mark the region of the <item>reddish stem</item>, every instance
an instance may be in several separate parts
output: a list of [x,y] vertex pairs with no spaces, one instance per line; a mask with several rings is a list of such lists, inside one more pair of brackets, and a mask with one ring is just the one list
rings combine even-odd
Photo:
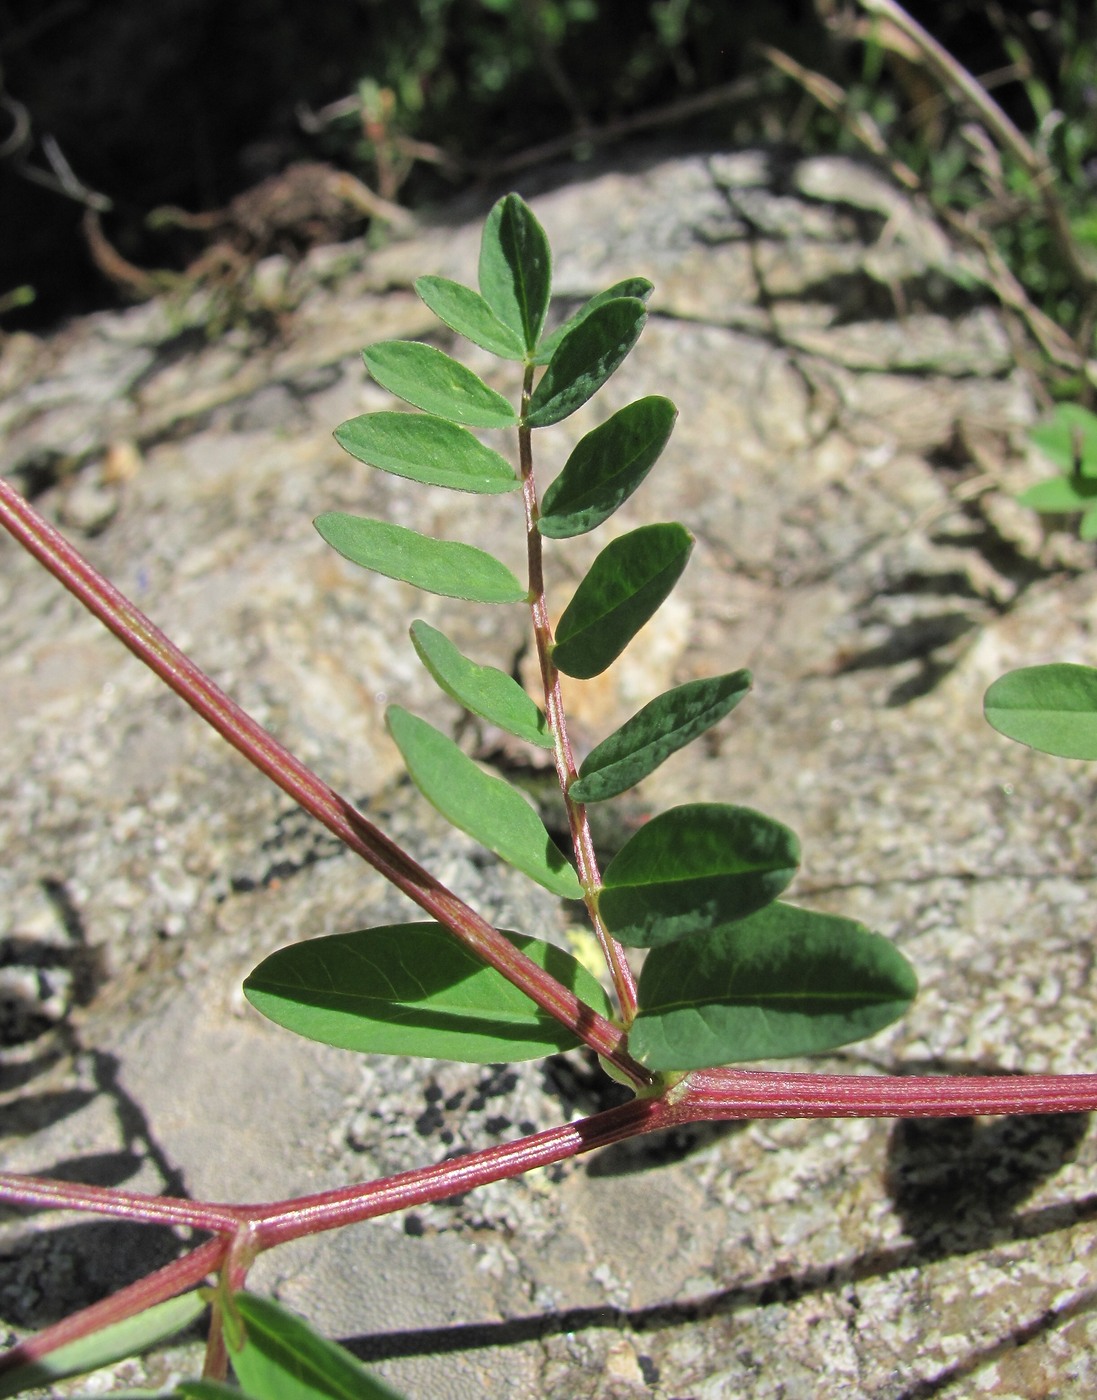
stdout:
[[0,477],[0,523],[146,665],[239,752],[356,853],[552,1016],[621,1071],[633,1083],[643,1088],[653,1079],[626,1051],[622,1029],[597,1013],[520,951],[469,906],[440,883],[286,749],[222,691],[133,604],[89,563],[6,482]]

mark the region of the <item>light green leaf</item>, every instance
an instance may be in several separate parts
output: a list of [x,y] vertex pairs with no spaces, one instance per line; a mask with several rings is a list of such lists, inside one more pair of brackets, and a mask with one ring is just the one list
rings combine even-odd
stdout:
[[518,195],[512,193],[499,200],[489,213],[482,236],[478,272],[480,288],[486,302],[497,317],[523,340],[526,351],[534,351],[541,333],[551,294],[551,252],[545,232],[531,210]]
[[665,759],[716,723],[734,708],[749,690],[752,675],[745,669],[733,673],[689,682],[657,697],[588,754],[579,770],[579,777],[569,788],[570,797],[581,803],[599,802],[618,795],[654,771]]
[[425,797],[448,821],[553,893],[565,898],[577,899],[583,894],[574,870],[550,838],[539,817],[522,795],[503,779],[486,773],[454,743],[425,721],[394,705],[387,710],[386,721],[412,778]]
[[497,668],[478,665],[467,658],[444,635],[420,619],[412,624],[410,631],[414,646],[425,667],[443,690],[467,709],[519,738],[547,749],[554,748],[554,741],[542,711],[513,678]]
[[549,486],[544,497],[538,527],[543,536],[557,538],[574,536],[593,529],[611,515],[641,484],[667,443],[678,412],[667,398],[651,396],[629,404],[582,438],[569,457],[559,477]]
[[505,565],[483,551],[464,543],[436,540],[402,526],[338,512],[328,512],[317,517],[313,524],[326,542],[350,562],[433,593],[477,602],[502,603],[524,601],[529,593]]
[[[295,943],[272,954],[253,971],[243,986],[247,998],[263,1015],[297,1034],[330,1045],[359,1052],[429,1057],[471,1063],[507,1063],[546,1056],[577,1046],[578,1039],[493,968],[482,962],[441,925],[425,922],[368,929]],[[542,968],[604,1016],[611,1014],[606,995],[594,977],[566,952],[547,943],[507,931],[505,936]]]
[[1097,478],[1074,474],[1041,481],[1022,493],[1018,498],[1021,504],[1042,513],[1071,513],[1084,510],[1091,506],[1097,497]]
[[628,1050],[654,1071],[699,1069],[752,1060],[817,1053],[873,1035],[905,1013],[917,991],[917,979],[907,960],[885,938],[848,919],[806,911],[784,903],[775,903],[712,935],[691,937],[650,952],[642,970],[638,990],[640,1011],[629,1035]]
[[517,421],[517,415],[507,400],[487,385],[466,367],[433,346],[414,341],[392,340],[377,343],[363,350],[363,358],[373,378],[397,397],[432,414],[470,427],[501,428],[513,426]]
[[523,361],[527,352],[522,337],[501,321],[484,298],[472,289],[449,279],[433,276],[423,276],[415,281],[415,290],[427,306],[448,326],[474,343],[503,358]]
[[598,307],[608,301],[621,298],[635,298],[646,302],[653,291],[653,284],[643,277],[633,277],[621,281],[592,297],[569,318],[541,341],[534,359],[535,365],[547,364],[563,338]]
[[621,364],[639,337],[646,318],[644,303],[636,298],[615,298],[600,305],[564,336],[555,351],[533,393],[525,421],[530,428],[544,427],[563,419],[592,397]]
[[654,947],[694,933],[711,932],[746,917],[775,899],[789,884],[799,863],[800,849],[795,833],[774,820],[746,807],[698,802],[673,808],[656,816],[634,833],[605,869],[597,907],[612,935],[629,946]]
[[1084,514],[1079,526],[1079,537],[1086,541],[1097,539],[1097,508],[1091,507]]
[[1097,760],[1097,669],[1067,662],[1016,669],[999,678],[987,690],[984,700],[984,714],[990,725],[1005,736],[1045,753],[1061,757]]
[[249,1400],[402,1400],[398,1394],[368,1373],[347,1350],[314,1331],[303,1319],[272,1301],[253,1294],[241,1292],[232,1296],[231,1304],[244,1323],[243,1347],[233,1345],[230,1329],[226,1324],[232,1366]]
[[646,525],[615,539],[597,557],[559,620],[552,660],[563,673],[581,679],[589,679],[607,668],[664,601],[685,568],[694,538],[678,523]]
[[1097,475],[1097,416],[1077,404],[1059,404],[1049,420],[1033,428],[1028,435],[1031,442],[1042,452],[1067,473],[1074,474],[1079,465],[1083,474]]
[[495,494],[520,489],[520,480],[505,458],[486,446],[464,428],[434,415],[384,411],[359,416],[340,425],[335,431],[335,440],[356,459],[390,473],[427,484],[483,494]]
[[47,1355],[0,1375],[0,1397],[8,1397],[30,1388],[46,1388],[65,1378],[90,1372],[145,1351],[188,1327],[205,1311],[207,1304],[196,1290],[155,1305],[128,1319],[108,1326],[87,1337],[56,1348]]

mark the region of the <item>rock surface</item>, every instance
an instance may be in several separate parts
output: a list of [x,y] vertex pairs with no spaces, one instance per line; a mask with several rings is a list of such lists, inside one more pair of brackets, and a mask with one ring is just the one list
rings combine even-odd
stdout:
[[[626,821],[686,799],[741,800],[789,823],[806,849],[794,899],[860,919],[894,939],[920,970],[922,995],[892,1031],[820,1062],[836,1070],[1063,1070],[1097,1067],[1093,1019],[1091,773],[1006,743],[981,721],[984,687],[1012,664],[1092,658],[1097,586],[1088,549],[1043,533],[1010,496],[1043,470],[1023,450],[1035,398],[978,272],[916,207],[873,172],[844,160],[652,153],[527,191],[554,244],[557,293],[578,300],[629,274],[655,282],[650,326],[622,372],[577,417],[539,435],[540,461],[558,464],[577,435],[641,393],[669,394],[681,415],[666,455],[621,517],[548,553],[556,608],[611,533],[649,521],[679,518],[698,538],[684,582],[615,668],[570,694],[575,740],[586,748],[669,683],[744,665],[755,671],[755,693],[704,741],[672,759],[624,804]],[[459,1199],[275,1251],[253,1279],[371,1360],[414,1400],[769,1397],[1082,1396],[1094,1393],[1094,1147],[1084,1119],[944,1123],[796,1122],[734,1125],[634,1143]],[[363,1058],[301,1042],[261,1021],[242,1000],[239,982],[261,956],[294,938],[396,920],[410,907],[230,753],[10,542],[0,540],[0,688],[4,709],[0,977],[4,1168],[221,1199],[267,1200],[410,1167],[588,1112],[609,1100],[598,1070],[579,1055],[512,1069]],[[412,295],[421,271],[473,280],[483,207],[464,204],[378,253],[347,246],[261,267],[255,294],[279,323],[272,337],[241,323],[207,344],[198,324],[204,297],[79,321],[46,342],[11,337],[0,359],[0,468],[30,488],[87,554],[249,710],[498,924],[566,940],[565,912],[434,817],[406,782],[382,720],[392,697],[485,753],[500,751],[499,736],[465,726],[415,662],[405,629],[422,615],[484,663],[522,665],[522,610],[461,606],[350,568],[323,546],[308,522],[321,509],[359,510],[446,537],[482,541],[519,571],[523,546],[513,498],[468,498],[404,484],[351,461],[329,437],[337,422],[388,403],[356,357],[362,344],[397,335],[451,342]],[[180,1243],[167,1233],[44,1217],[8,1220],[0,1237],[0,1318],[17,1330],[43,1325],[168,1259]],[[186,1347],[116,1369],[114,1385],[159,1383],[195,1363]],[[458,352],[506,393],[516,385],[479,351]]]

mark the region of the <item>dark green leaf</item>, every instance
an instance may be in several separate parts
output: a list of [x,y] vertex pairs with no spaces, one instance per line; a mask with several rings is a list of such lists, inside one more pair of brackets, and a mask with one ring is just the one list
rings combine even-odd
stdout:
[[[368,929],[298,942],[271,954],[252,973],[244,984],[245,995],[262,1014],[291,1031],[322,1043],[360,1052],[430,1057],[472,1063],[513,1062],[550,1055],[576,1046],[577,1039],[502,975],[472,954],[446,929],[436,923],[417,923]],[[593,976],[565,951],[543,942],[509,932],[505,936],[530,958],[602,1014],[611,1015],[605,993]]]
[[1073,473],[1080,467],[1084,474],[1097,475],[1097,416],[1079,405],[1063,404],[1057,406],[1050,419],[1031,430],[1028,436],[1031,442],[1067,473]]
[[523,340],[526,350],[533,352],[540,336],[551,295],[551,253],[545,232],[530,209],[517,194],[509,194],[496,203],[488,215],[482,236],[479,263],[479,284],[485,301],[497,317]]
[[244,1324],[243,1346],[236,1345],[226,1317],[226,1330],[233,1369],[250,1400],[401,1400],[397,1393],[371,1376],[346,1349],[320,1336],[300,1317],[270,1300],[248,1293],[235,1293],[231,1302]]
[[695,933],[717,930],[752,913],[774,900],[789,885],[800,859],[799,841],[787,827],[749,808],[721,804],[698,803],[680,806],[659,814],[634,833],[606,868],[597,906],[612,935],[629,946],[653,947]]
[[443,690],[467,709],[520,738],[544,748],[553,749],[554,741],[541,710],[513,678],[497,668],[478,665],[467,658],[444,635],[418,619],[410,628],[413,644],[424,665]]
[[607,301],[622,298],[635,298],[646,302],[652,293],[653,285],[643,277],[632,277],[621,281],[591,298],[585,303],[568,319],[540,342],[534,360],[535,364],[547,364],[562,339],[594,310]]
[[999,678],[989,687],[984,700],[984,712],[989,723],[1003,735],[1045,753],[1061,757],[1097,760],[1097,669],[1067,662],[1017,669]]
[[525,421],[532,428],[548,426],[568,416],[589,399],[619,367],[639,337],[646,318],[644,303],[636,298],[617,298],[601,304],[564,336],[556,349],[532,395]]
[[402,526],[338,512],[328,512],[316,518],[314,524],[325,541],[352,563],[444,596],[489,603],[523,602],[529,593],[500,561],[474,547],[458,542],[436,540]]
[[678,411],[670,400],[653,395],[626,406],[581,439],[569,457],[561,473],[545,493],[538,528],[543,536],[558,538],[573,536],[593,529],[611,515],[641,484],[667,443]]
[[698,1069],[751,1060],[818,1053],[874,1034],[906,1012],[918,986],[910,964],[887,940],[850,920],[775,903],[711,936],[688,938],[650,952],[642,970],[638,991],[640,1012],[629,1035],[629,1050],[642,1063],[656,1071]]
[[427,722],[394,705],[387,712],[387,724],[415,784],[431,804],[454,825],[550,891],[564,898],[580,898],[582,892],[575,871],[552,841],[539,817],[523,796],[505,780],[486,773],[454,743]]
[[472,427],[489,428],[508,428],[517,422],[517,415],[507,400],[480,380],[473,372],[435,347],[414,341],[393,340],[378,343],[363,350],[364,361],[374,379],[393,394],[414,406],[448,420]]
[[[177,1390],[178,1395],[185,1397],[185,1400],[240,1400],[245,1394],[238,1388],[223,1382],[204,1380],[190,1381],[180,1383]],[[250,1396],[245,1400],[251,1400]]]
[[67,1377],[87,1373],[144,1351],[185,1329],[205,1311],[207,1304],[196,1290],[155,1305],[128,1319],[107,1326],[89,1336],[56,1348],[46,1355],[0,1375],[0,1397],[8,1397],[31,1388],[46,1388]]
[[519,489],[521,482],[506,459],[486,446],[463,427],[433,415],[396,412],[375,412],[346,421],[334,431],[337,442],[355,458],[390,473],[427,484],[478,493],[493,494]]
[[577,802],[587,803],[607,800],[626,790],[656,769],[670,754],[682,748],[732,710],[749,690],[752,675],[746,669],[724,675],[689,682],[655,698],[589,754],[579,769],[579,779],[571,784],[569,793]]
[[607,668],[655,612],[672,589],[687,563],[693,542],[691,534],[679,523],[645,525],[612,541],[596,558],[559,621],[553,653],[554,662],[563,673],[581,679],[589,679]]
[[415,289],[422,300],[445,324],[474,343],[501,357],[514,360],[524,360],[526,351],[522,337],[501,321],[482,296],[470,288],[446,278],[425,275],[416,280]]

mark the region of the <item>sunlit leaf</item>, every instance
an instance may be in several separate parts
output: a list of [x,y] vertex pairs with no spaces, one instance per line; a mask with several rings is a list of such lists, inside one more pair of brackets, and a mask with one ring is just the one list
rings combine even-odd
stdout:
[[679,523],[645,525],[612,541],[597,557],[559,620],[552,660],[566,674],[583,680],[595,676],[611,664],[667,597],[686,565],[693,543],[692,535]]
[[571,316],[540,342],[534,360],[534,364],[547,364],[563,338],[598,307],[608,301],[623,298],[635,298],[646,302],[654,289],[652,283],[643,277],[633,277],[621,281],[590,298]]
[[414,285],[417,293],[427,306],[449,327],[474,343],[503,358],[521,360],[525,359],[526,349],[522,337],[499,319],[488,303],[479,293],[452,280],[435,276],[425,276],[417,279]]
[[46,1388],[67,1377],[86,1373],[138,1354],[173,1336],[193,1323],[206,1309],[207,1304],[196,1290],[157,1304],[128,1319],[107,1326],[89,1336],[56,1348],[41,1358],[0,1374],[0,1397],[8,1397],[30,1388]]
[[530,428],[544,427],[563,419],[587,401],[619,367],[639,337],[646,318],[644,303],[636,298],[615,298],[597,307],[562,338],[533,393],[525,420]]
[[314,524],[325,541],[350,562],[433,593],[473,601],[496,603],[524,602],[528,592],[505,565],[483,551],[463,543],[433,539],[400,525],[331,511],[316,518]]
[[397,397],[432,414],[470,427],[501,428],[512,426],[517,422],[517,415],[507,400],[483,382],[469,369],[433,346],[414,341],[392,340],[377,343],[363,350],[363,358],[373,378]]
[[1016,669],[999,678],[987,690],[984,701],[984,713],[989,723],[1003,735],[1042,752],[1061,757],[1097,760],[1097,669],[1067,662]]
[[774,902],[753,915],[710,936],[694,936],[652,951],[645,962],[638,986],[640,1012],[629,1035],[629,1051],[652,1070],[688,1070],[761,1059],[818,1053],[872,1035],[905,1013],[917,991],[917,979],[907,960],[888,940],[850,920]]
[[[243,985],[246,997],[262,1014],[289,1030],[322,1043],[359,1052],[430,1057],[472,1063],[502,1063],[542,1057],[575,1047],[578,1039],[493,968],[480,961],[439,924],[424,922],[367,929],[295,943],[272,954],[254,970]],[[569,953],[541,941],[506,931],[513,944],[602,1015],[612,1014],[600,984]]]
[[579,778],[570,785],[570,796],[582,803],[602,801],[620,794],[655,770],[669,755],[683,747],[730,712],[748,692],[752,676],[746,669],[724,675],[691,681],[657,697],[589,753],[579,769]]
[[1041,481],[1025,491],[1018,498],[1021,504],[1042,513],[1061,513],[1066,514],[1084,510],[1092,505],[1097,497],[1097,477],[1088,477],[1075,474]]
[[498,318],[522,339],[527,350],[534,351],[541,333],[551,294],[551,252],[544,230],[530,209],[517,194],[509,194],[497,202],[488,215],[482,236],[478,272],[480,288],[486,303]]
[[542,711],[513,678],[497,668],[479,665],[466,658],[443,634],[418,619],[410,628],[413,644],[424,665],[443,690],[467,709],[523,740],[552,750],[554,741]]
[[676,807],[657,815],[636,831],[606,867],[597,906],[608,928],[618,940],[631,946],[653,947],[695,933],[717,930],[758,910],[776,898],[789,884],[800,860],[799,840],[787,827],[751,809],[724,804],[698,803]]
[[226,1324],[231,1364],[249,1400],[402,1400],[398,1394],[369,1374],[346,1349],[324,1338],[298,1316],[269,1299],[242,1292],[233,1295],[232,1304],[244,1325],[243,1346],[236,1346]]
[[1077,404],[1059,404],[1049,420],[1033,428],[1028,435],[1031,442],[1042,452],[1066,472],[1072,473],[1079,468],[1084,475],[1097,476],[1097,416]]
[[611,515],[641,484],[668,441],[678,411],[670,400],[653,395],[628,405],[582,438],[571,453],[561,473],[545,492],[538,527],[542,535],[555,538],[574,536],[593,529]]
[[580,898],[581,888],[574,870],[551,839],[537,814],[522,795],[506,781],[485,772],[451,740],[425,721],[394,705],[386,714],[387,725],[402,754],[411,778],[426,798],[448,821],[553,893],[565,898]]
[[341,424],[333,434],[339,444],[355,458],[390,473],[427,484],[476,493],[491,494],[518,490],[521,483],[508,461],[459,425],[429,414],[382,411],[359,416]]

